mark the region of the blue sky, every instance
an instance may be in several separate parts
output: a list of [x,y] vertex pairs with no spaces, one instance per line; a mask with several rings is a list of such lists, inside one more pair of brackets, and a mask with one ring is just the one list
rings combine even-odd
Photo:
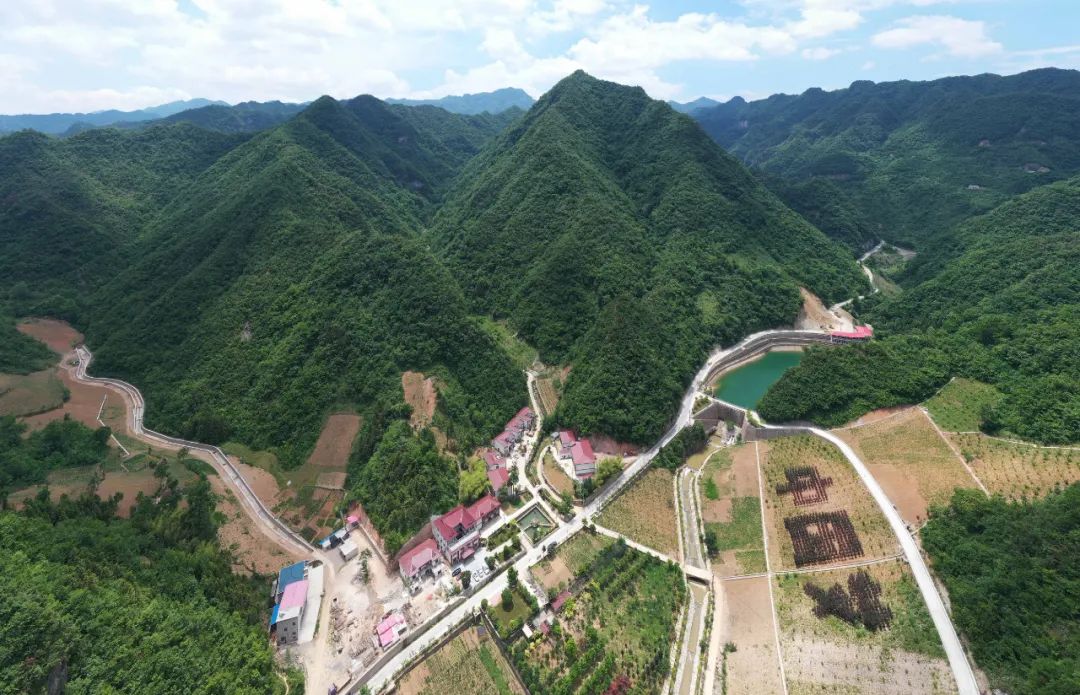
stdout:
[[578,67],[599,77],[644,87],[653,97],[685,101],[699,96],[760,98],[776,92],[797,93],[814,86],[837,89],[857,80],[931,79],[952,74],[1011,73],[1042,66],[1080,67],[1080,0],[756,0],[637,2],[606,0],[22,0],[0,3],[0,113],[133,109],[194,96],[230,101],[279,99],[305,102],[322,94],[430,97],[518,86],[537,96]]

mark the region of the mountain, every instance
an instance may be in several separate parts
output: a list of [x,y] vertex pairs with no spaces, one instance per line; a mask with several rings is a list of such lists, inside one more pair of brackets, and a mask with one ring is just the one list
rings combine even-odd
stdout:
[[301,462],[311,448],[328,408],[348,406],[369,414],[401,403],[401,372],[415,369],[440,380],[440,421],[449,437],[466,447],[493,435],[524,399],[520,376],[507,357],[468,313],[459,287],[418,238],[422,222],[462,163],[500,126],[490,117],[462,117],[437,109],[415,112],[364,96],[342,103],[324,96],[287,123],[259,134],[222,156],[150,220],[129,253],[132,263],[98,289],[86,311],[87,340],[97,347],[97,370],[137,382],[147,396],[150,425],[212,441],[230,436],[259,448],[274,448],[287,466]]
[[726,149],[765,174],[770,186],[793,207],[829,234],[853,248],[871,247],[878,238],[919,247],[966,219],[987,212],[1016,195],[1080,172],[1080,71],[1043,69],[1006,77],[986,75],[947,78],[926,82],[853,83],[849,88],[830,92],[812,88],[800,95],[777,95],[751,103],[740,99],[692,113],[704,130]]
[[797,285],[807,286],[830,302],[858,291],[864,283],[851,255],[776,200],[739,162],[714,144],[693,120],[646,96],[644,91],[597,80],[580,71],[560,82],[468,164],[435,217],[430,234],[431,245],[461,282],[476,311],[507,319],[546,361],[573,365],[556,418],[584,433],[605,433],[635,443],[650,443],[661,432],[692,373],[711,345],[732,341],[752,331],[792,321],[800,305]]
[[62,134],[69,136],[95,128],[101,127],[135,129],[180,122],[190,123],[209,130],[234,133],[255,133],[275,126],[300,113],[307,104],[284,103],[279,101],[263,102],[250,101],[232,105],[218,103],[185,110],[152,120],[111,122],[103,125],[94,125],[83,122],[75,123]]
[[856,311],[877,328],[882,340],[856,348],[814,352],[781,379],[766,395],[759,406],[764,417],[776,420],[814,419],[825,424],[839,424],[874,408],[917,402],[929,397],[952,376],[962,376],[993,384],[1004,394],[999,404],[983,414],[984,427],[1050,443],[1076,443],[1080,438],[1080,176],[1035,189],[951,230],[933,251],[922,273],[928,278],[895,296],[871,301]]
[[708,108],[716,106],[721,103],[708,97],[700,97],[692,101],[683,103],[672,101],[667,102],[672,108],[679,112],[688,114],[698,109]]
[[472,115],[484,113],[497,114],[510,109],[517,108],[525,111],[532,106],[535,101],[529,94],[519,88],[504,88],[489,92],[444,97],[437,99],[416,100],[410,99],[385,99],[386,103],[410,106],[437,106],[453,113]]
[[143,121],[163,118],[182,111],[213,105],[228,105],[223,102],[198,98],[189,100],[177,101],[133,111],[107,110],[89,113],[68,113],[8,115],[0,115],[0,133],[31,129],[50,134],[61,134],[77,124],[84,124],[83,127],[108,125],[113,123]]

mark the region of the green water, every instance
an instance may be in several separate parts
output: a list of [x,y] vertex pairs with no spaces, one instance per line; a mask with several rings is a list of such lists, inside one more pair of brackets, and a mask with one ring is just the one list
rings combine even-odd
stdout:
[[746,408],[754,408],[770,386],[778,380],[785,371],[799,364],[803,356],[801,352],[774,351],[766,353],[763,357],[723,375],[715,391],[716,397],[724,401]]

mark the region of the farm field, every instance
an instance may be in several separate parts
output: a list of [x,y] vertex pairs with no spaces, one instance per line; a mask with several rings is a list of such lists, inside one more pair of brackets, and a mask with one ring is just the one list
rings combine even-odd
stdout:
[[531,692],[551,694],[621,692],[618,684],[633,683],[636,692],[658,693],[670,672],[669,659],[673,645],[677,642],[677,621],[687,596],[681,570],[617,541],[600,552],[586,570],[589,578],[577,594],[567,601],[553,619],[549,636],[538,630],[529,640],[520,635],[510,647],[513,660]]
[[54,368],[23,375],[7,374],[0,374],[0,416],[23,416],[45,412],[61,406],[67,395],[64,385],[58,377]]
[[402,695],[435,695],[443,693],[490,695],[508,695],[521,694],[525,692],[518,682],[511,669],[486,631],[478,627],[470,627],[425,659],[403,676],[397,685],[396,691]]
[[536,395],[544,412],[545,417],[554,412],[559,400],[563,384],[569,374],[570,368],[548,367],[539,373],[535,380]]
[[898,543],[887,521],[854,471],[838,449],[824,441],[810,436],[777,438],[766,445],[758,442],[764,479],[767,529],[771,568],[775,573],[802,567],[838,564],[888,557],[898,553]]
[[714,550],[711,554],[713,573],[722,577],[765,572],[764,549],[761,526],[757,463],[753,445],[742,445],[737,447],[719,450],[708,459],[702,472],[701,489],[701,509],[707,541],[712,540]]
[[991,494],[1000,494],[1009,499],[1031,498],[1045,496],[1057,486],[1064,486],[1080,480],[1080,449],[1057,449],[1004,441],[976,433],[946,434]]
[[906,566],[898,560],[857,568],[776,577],[775,593],[785,671],[791,692],[822,693],[880,693],[890,695],[913,693],[955,693],[955,685],[932,622]]
[[559,493],[573,494],[574,490],[573,482],[554,459],[550,451],[545,451],[543,458],[543,473],[548,483]]
[[549,594],[567,589],[576,577],[582,574],[602,551],[614,542],[612,538],[599,534],[579,532],[557,548],[554,558],[543,560],[529,569],[534,578]]
[[956,488],[976,488],[977,483],[933,426],[921,409],[911,408],[892,417],[862,426],[835,432],[852,447],[868,467],[908,524],[917,525],[926,520],[929,506],[947,504]]
[[1004,395],[991,385],[969,379],[957,378],[951,381],[925,403],[927,409],[939,427],[946,431],[957,432],[974,432],[979,430],[982,422],[981,414],[984,407],[996,404]]
[[666,469],[652,468],[633,483],[607,506],[596,519],[596,523],[626,536],[672,557],[678,557],[678,523],[673,490],[673,474]]
[[778,657],[775,646],[772,611],[767,576],[719,582],[723,596],[718,602],[722,614],[720,618],[721,643],[734,646],[721,655],[724,669],[717,665],[716,694],[737,695],[776,695],[783,692]]

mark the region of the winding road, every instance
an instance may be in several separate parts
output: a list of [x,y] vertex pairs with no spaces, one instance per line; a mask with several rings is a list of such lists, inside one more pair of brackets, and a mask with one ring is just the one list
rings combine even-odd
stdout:
[[171,450],[186,448],[193,452],[199,452],[213,465],[223,479],[237,495],[244,509],[268,538],[286,550],[307,555],[315,552],[315,548],[269,510],[258,497],[247,482],[220,448],[159,433],[144,427],[145,402],[140,391],[132,385],[117,379],[89,377],[87,372],[93,358],[91,351],[83,344],[74,349],[78,359],[72,373],[75,380],[88,385],[102,386],[120,394],[130,404],[128,424],[133,437],[147,444]]

